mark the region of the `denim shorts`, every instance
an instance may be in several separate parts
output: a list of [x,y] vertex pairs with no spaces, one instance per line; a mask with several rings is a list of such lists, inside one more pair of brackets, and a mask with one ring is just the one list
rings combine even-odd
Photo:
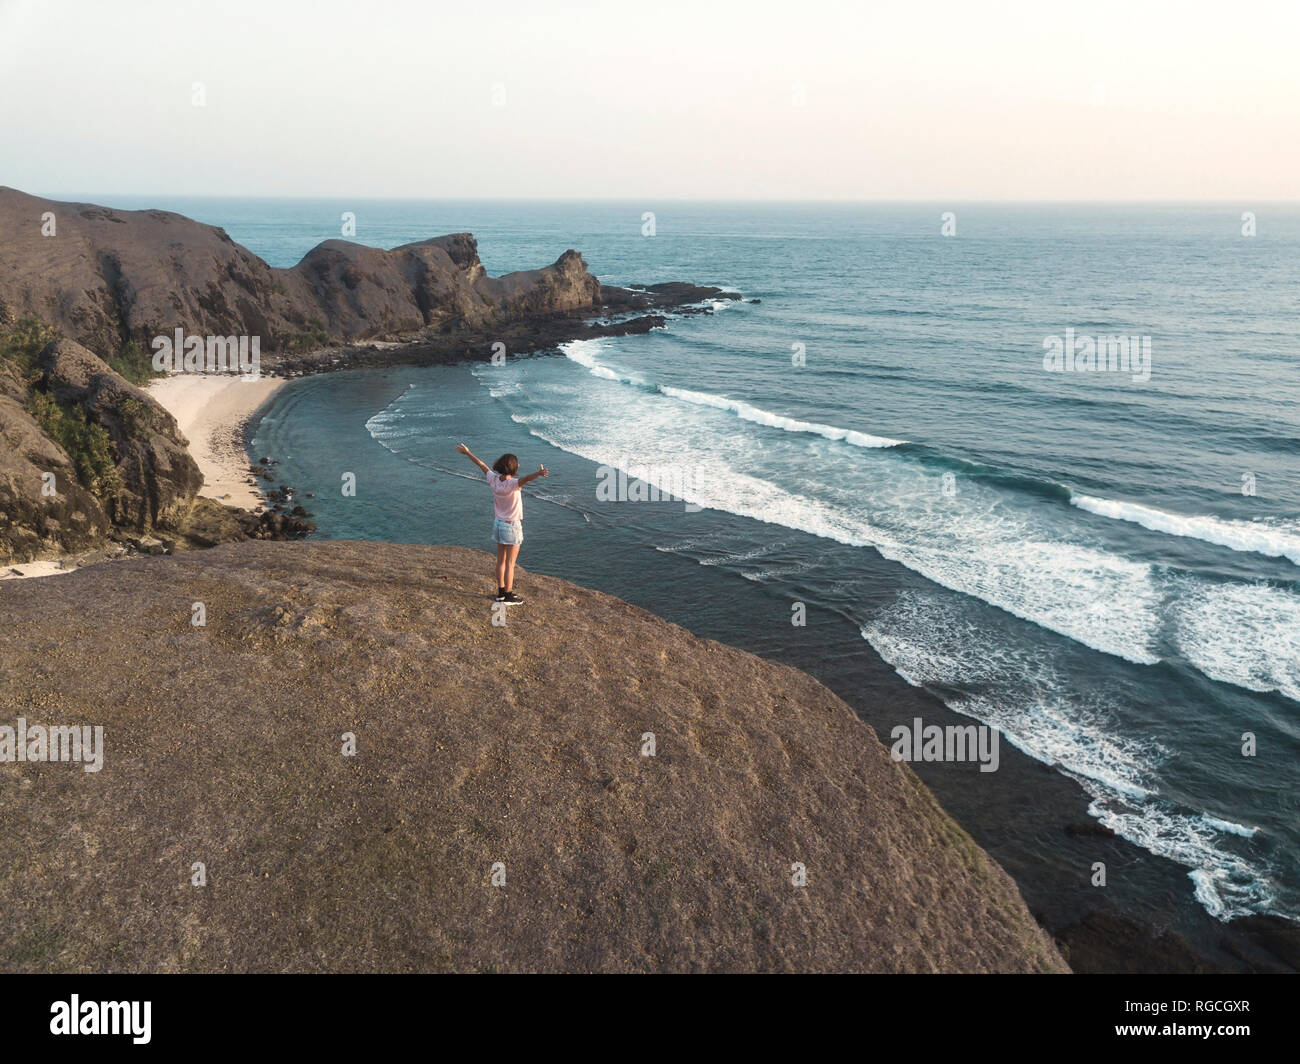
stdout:
[[521,545],[523,541],[522,521],[507,522],[499,519],[494,519],[493,538],[497,544],[512,545]]

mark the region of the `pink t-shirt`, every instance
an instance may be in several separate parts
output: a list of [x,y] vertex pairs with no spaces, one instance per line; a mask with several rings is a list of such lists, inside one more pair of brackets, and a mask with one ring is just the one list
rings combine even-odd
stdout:
[[493,492],[495,518],[507,522],[521,521],[523,516],[522,497],[517,477],[505,477],[490,469],[486,474],[486,480]]

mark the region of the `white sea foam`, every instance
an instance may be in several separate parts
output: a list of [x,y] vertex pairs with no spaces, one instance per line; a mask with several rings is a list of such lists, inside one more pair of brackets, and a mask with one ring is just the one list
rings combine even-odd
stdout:
[[697,405],[728,411],[745,420],[794,433],[807,433],[865,448],[888,448],[898,446],[908,441],[889,438],[783,416],[767,411],[744,402],[716,395],[668,386],[660,386],[658,391],[667,396]]
[[[747,403],[717,395],[659,384],[656,389],[660,394],[684,402],[726,411],[750,422],[794,433],[806,433],[864,448],[887,448],[902,445],[905,441],[797,419],[773,413]],[[598,340],[580,340],[562,344],[560,348],[568,359],[584,367],[595,377],[646,387],[650,386],[643,378],[617,371],[599,362],[596,356],[603,350]]]
[[[827,485],[810,483],[798,493],[746,468],[744,439],[720,434],[706,422],[686,422],[672,404],[637,401],[636,406],[593,401],[561,421],[541,409],[511,416],[551,444],[601,464],[619,464],[628,454],[640,455],[647,466],[674,461],[693,432],[714,442],[710,449],[694,448],[692,462],[699,467],[688,502],[858,546],[868,546],[940,584],[971,595],[1101,651],[1143,664],[1157,662],[1151,636],[1160,626],[1160,598],[1149,566],[1089,547],[1042,539],[1026,521],[1028,514],[1006,510],[996,489],[970,486],[958,504],[941,496],[936,477],[918,476],[913,466],[879,467],[869,488],[883,497],[877,508],[861,495],[865,477],[856,469],[832,495]],[[686,393],[695,405],[734,413],[741,404],[705,393]],[[678,399],[681,389],[663,389],[666,398]],[[590,347],[576,350],[579,360],[592,356]]]
[[602,346],[598,340],[575,340],[560,345],[560,349],[568,359],[589,369],[593,368],[596,364],[595,355],[601,351]]
[[1139,801],[1152,795],[1152,770],[1165,753],[1158,745],[1119,738],[1115,717],[1103,700],[1073,692],[1048,652],[1033,654],[1019,649],[981,627],[956,599],[907,590],[861,628],[862,636],[913,686],[964,689],[967,693],[949,700],[951,708],[998,728],[1007,739],[1029,756],[1096,783],[1111,792]]
[[1217,680],[1254,691],[1279,693],[1300,702],[1300,593],[1264,583],[1230,583],[1214,584],[1188,577],[1170,578],[1175,591],[1173,618],[1174,633],[1179,650],[1198,670]]
[[881,553],[945,587],[960,591],[1085,645],[1138,664],[1154,664],[1160,660],[1152,645],[1153,634],[1159,626],[1162,598],[1149,565],[1077,544],[1024,538],[974,514],[961,530],[965,538],[917,538],[905,544],[881,544]]
[[1241,552],[1253,552],[1272,557],[1284,558],[1300,566],[1300,527],[1290,524],[1272,524],[1261,521],[1230,520],[1207,515],[1192,516],[1173,513],[1135,503],[1119,501],[1072,493],[1070,500],[1071,504],[1086,511],[1108,518],[1136,523],[1150,530],[1181,537],[1193,538]]
[[1133,809],[1111,802],[1103,795],[1094,799],[1088,811],[1117,834],[1153,853],[1189,868],[1196,898],[1211,915],[1222,921],[1272,910],[1277,900],[1271,876],[1268,870],[1224,845],[1223,834],[1238,835],[1216,828],[1205,815],[1179,812],[1160,802],[1143,803]]
[[903,591],[895,602],[862,626],[862,634],[907,682],[941,692],[951,709],[997,728],[1010,743],[1031,757],[1054,766],[1080,784],[1092,799],[1088,813],[1122,837],[1147,850],[1189,868],[1197,899],[1218,920],[1269,910],[1276,901],[1267,869],[1243,855],[1229,838],[1250,839],[1257,830],[1206,812],[1180,809],[1160,797],[1160,769],[1171,753],[1152,741],[1124,737],[1120,718],[1125,692],[1100,683],[1081,693],[1062,674],[1051,652],[1021,647],[964,614],[959,601],[916,591]]
[[398,427],[404,418],[402,412],[396,409],[392,404],[370,417],[365,423],[365,427],[371,437],[382,443],[400,434]]
[[1238,835],[1245,838],[1250,838],[1256,835],[1259,829],[1255,827],[1249,827],[1216,817],[1207,813],[1202,815],[1202,820],[1209,826],[1216,830]]
[[[755,437],[726,429],[710,419],[709,410],[733,414],[745,404],[703,392],[648,388],[623,394],[577,387],[547,366],[530,366],[529,384],[510,416],[546,442],[601,464],[617,465],[633,454],[650,467],[678,462],[687,450],[697,473],[687,502],[857,546],[869,546],[939,585],[973,597],[1093,649],[1139,664],[1156,664],[1171,642],[1190,664],[1216,680],[1258,691],[1276,690],[1300,700],[1300,601],[1294,593],[1256,585],[1210,585],[1200,577],[1180,581],[1155,566],[1087,543],[1086,529],[1072,529],[1040,499],[965,479],[955,497],[945,497],[931,470],[886,448],[872,448],[851,463],[847,455],[809,465],[806,454],[781,452],[779,438],[755,446]],[[568,348],[572,361],[597,365],[598,342],[585,342]],[[483,377],[496,391],[499,370]]]

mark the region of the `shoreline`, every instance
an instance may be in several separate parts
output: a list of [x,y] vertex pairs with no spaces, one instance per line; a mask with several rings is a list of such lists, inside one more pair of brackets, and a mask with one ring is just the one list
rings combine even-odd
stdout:
[[146,391],[174,417],[203,476],[203,484],[197,495],[254,513],[266,507],[266,496],[249,471],[249,462],[246,450],[249,429],[260,411],[287,382],[286,378],[263,376],[250,380],[234,375],[180,373],[150,381]]
[[[150,381],[144,390],[174,418],[204,479],[196,497],[208,498],[251,513],[260,513],[269,506],[264,491],[250,470],[247,448],[250,429],[271,399],[289,380],[265,375],[247,381],[237,375],[181,373]],[[104,548],[0,566],[0,580],[39,579],[66,574],[120,556]]]

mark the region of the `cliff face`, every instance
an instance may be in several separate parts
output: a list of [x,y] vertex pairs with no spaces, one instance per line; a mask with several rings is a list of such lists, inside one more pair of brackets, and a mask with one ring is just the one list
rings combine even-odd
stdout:
[[58,402],[83,410],[90,421],[104,428],[110,440],[121,485],[108,501],[109,516],[113,523],[143,532],[177,527],[188,511],[189,505],[202,484],[202,476],[172,415],[141,389],[130,384],[86,348],[68,339],[51,343],[42,354],[43,386]]
[[129,383],[89,350],[67,339],[45,344],[26,375],[18,362],[0,358],[0,549],[0,563],[24,562],[47,554],[72,553],[101,545],[113,529],[144,534],[180,530],[203,479],[172,416],[145,392]]
[[[0,564],[27,561],[47,554],[77,551],[104,539],[110,522],[100,500],[80,484],[73,462],[65,450],[48,436],[26,405],[28,392],[15,367],[0,359]],[[53,474],[52,494],[48,494],[46,475]]]
[[[489,556],[463,549],[336,542],[228,545],[197,554],[103,564],[53,581],[0,583],[0,724],[104,726],[104,767],[92,774],[75,764],[0,764],[0,908],[8,915],[0,962],[3,970],[918,971],[1064,971],[1064,964],[1009,880],[839,699],[805,674],[702,639],[611,597],[530,573],[520,577],[529,603],[492,625]],[[204,602],[207,626],[192,626],[193,602]],[[355,736],[356,756],[343,755],[344,733]],[[806,886],[792,883],[796,862],[806,868]],[[207,885],[192,885],[200,861]]]
[[[266,352],[294,351],[329,341],[352,341],[459,325],[480,330],[530,317],[590,313],[601,307],[601,287],[575,251],[567,251],[552,267],[488,278],[471,234],[452,234],[384,251],[341,240],[325,240],[290,269],[273,268],[218,229],[164,210],[119,211],[93,205],[50,201],[0,186],[0,326],[30,314],[103,355],[133,341],[148,351],[152,338],[182,328],[188,335],[259,336]],[[43,217],[53,215],[54,236],[43,235]]]

